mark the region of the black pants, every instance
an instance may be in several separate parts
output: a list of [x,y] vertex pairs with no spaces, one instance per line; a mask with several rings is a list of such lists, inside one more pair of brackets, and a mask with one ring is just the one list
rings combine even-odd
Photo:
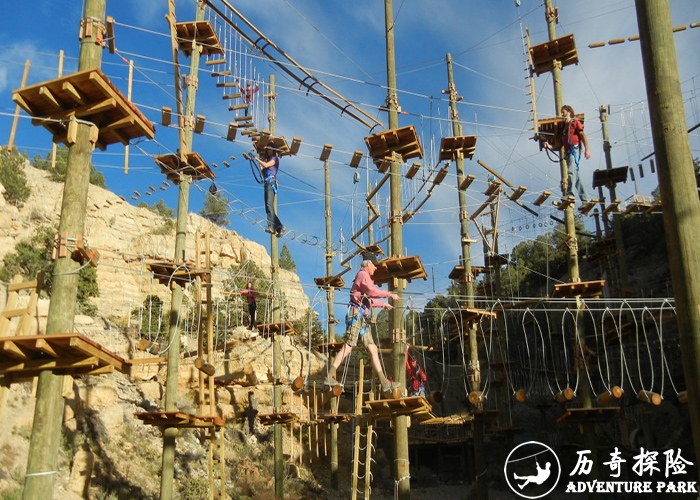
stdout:
[[257,304],[253,303],[252,304],[248,304],[248,308],[250,317],[250,325],[249,327],[251,330],[256,328],[256,305]]

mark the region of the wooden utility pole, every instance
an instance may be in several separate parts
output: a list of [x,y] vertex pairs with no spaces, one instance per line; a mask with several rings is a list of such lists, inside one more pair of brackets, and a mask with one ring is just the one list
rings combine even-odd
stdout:
[[[177,411],[180,351],[181,344],[180,333],[180,313],[183,297],[183,288],[176,283],[172,288],[169,330],[169,346],[167,356],[167,371],[165,389],[165,412]],[[184,111],[178,120],[179,128],[179,155],[182,160],[188,153],[192,152],[192,142],[198,71],[202,47],[193,39],[190,59],[189,74],[185,80],[187,93]],[[188,217],[189,192],[191,181],[189,176],[180,173],[178,191],[178,203],[174,257],[174,263],[183,263],[187,260],[185,255]],[[163,428],[163,444],[160,500],[170,500],[173,496],[176,438],[180,431],[175,427]],[[174,0],[169,0],[169,20],[174,54],[176,89],[180,89],[180,79],[177,55],[177,42],[174,31],[176,21]],[[204,3],[197,1],[196,21],[204,20]],[[181,92],[176,92],[176,99],[181,109],[182,96]]]
[[[276,422],[273,426],[274,458],[275,498],[279,500],[284,497],[284,465],[283,442],[283,424]],[[273,323],[280,323],[284,320],[281,316],[281,298],[278,281],[279,277],[279,262],[278,239],[275,232],[270,235],[271,245],[270,251],[271,259],[272,300],[273,314]],[[283,330],[280,328],[280,334],[273,335],[273,412],[280,411],[282,405],[281,364],[282,359],[280,338]],[[276,108],[275,79],[272,73],[269,78],[269,89],[268,100],[269,106],[268,117],[270,135],[275,136],[276,116]],[[277,198],[275,195],[274,206],[275,214],[277,211]],[[278,304],[273,303],[278,299]]]
[[[616,244],[616,260],[619,273],[619,290],[623,291],[627,290],[629,285],[627,267],[627,262],[625,256],[625,250],[619,211],[617,207],[612,214],[612,220],[613,234]],[[611,144],[609,138],[607,106],[601,105],[599,111],[603,134],[603,147],[606,163],[606,169],[612,169]],[[615,183],[608,188],[610,202],[613,203],[616,199]],[[609,222],[605,221],[605,225],[606,229],[610,226]],[[606,218],[605,213],[602,217]]]
[[[14,116],[7,147],[8,152],[11,152],[13,148],[15,136],[21,110],[21,107],[17,103]],[[21,87],[23,88],[26,84],[31,63],[28,58],[25,63],[22,80],[21,81]]]
[[[333,271],[332,228],[330,166],[330,162],[327,158],[324,162],[325,197],[326,249],[325,257],[326,261],[326,276],[331,276]],[[331,442],[331,451],[330,456],[331,464],[331,487],[337,490],[339,486],[338,457],[338,423],[334,422],[330,424]],[[335,335],[334,328],[335,324],[334,307],[334,288],[330,285],[326,292],[327,301],[328,319],[327,325],[328,337],[330,343],[335,343]],[[331,410],[337,412],[339,397],[333,397],[331,401]]]
[[[460,283],[460,292],[466,299],[465,305],[470,308],[475,308],[475,293],[471,263],[470,240],[468,226],[469,220],[465,189],[460,189],[465,178],[464,171],[464,156],[460,154],[456,160],[458,197],[460,210],[461,264],[464,269],[464,281]],[[483,445],[484,435],[483,421],[479,420],[475,423],[474,456],[477,473],[476,481],[478,498],[483,500],[488,498],[488,487],[483,481],[479,481],[481,471],[485,470],[486,464]],[[469,374],[471,391],[480,391],[480,367],[478,355],[478,344],[476,324],[472,323],[469,329]],[[459,121],[459,116],[457,106],[458,101],[456,87],[454,82],[451,53],[447,53],[446,57],[447,65],[448,89],[450,104],[450,115],[452,123],[453,135],[457,137],[462,136],[462,127]]]
[[[42,371],[38,378],[37,394],[23,494],[23,500],[53,499],[54,485],[58,467],[58,453],[62,434],[61,430],[64,405],[62,394],[63,376],[55,375],[50,371]],[[78,120],[76,142],[69,149],[58,233],[65,233],[70,239],[84,234],[92,150],[94,146],[90,141],[91,131],[97,126]],[[56,258],[53,273],[53,286],[46,329],[47,335],[73,332],[80,264],[69,257]],[[95,41],[99,29],[92,29],[93,36],[83,36],[80,43],[79,62],[79,71],[101,67],[102,46]],[[85,0],[83,21],[99,25],[105,18],[106,0]]]
[[[403,302],[404,280],[400,278],[389,280],[389,291],[398,295],[389,314],[390,331],[392,336],[393,370],[395,381],[400,383],[401,390],[404,390],[406,381],[405,359],[406,345],[406,332],[403,326]],[[407,415],[398,415],[393,419],[394,435],[394,476],[396,484],[395,497],[401,500],[410,499],[410,468],[408,452],[408,444]],[[398,128],[398,102],[394,42],[394,24],[392,0],[385,0],[385,14],[387,69],[387,93],[388,125],[390,130]],[[402,234],[401,179],[400,162],[393,160],[390,169],[390,202],[391,210],[389,221],[391,238],[390,243],[391,257],[400,257],[402,253],[403,239]]]
[[[575,283],[580,281],[578,254],[578,239],[576,234],[574,208],[571,204],[565,211],[565,230],[567,234],[567,259],[570,281]],[[556,112],[558,117],[563,104],[563,95],[561,81],[561,61],[554,59],[552,67],[552,77],[553,81]],[[545,13],[550,41],[556,40],[556,21],[557,15],[556,10],[552,5],[552,0],[545,0]],[[583,376],[578,395],[584,408],[592,408],[591,393],[591,388]],[[575,338],[572,344],[574,348],[585,350],[585,342],[582,322],[578,314],[576,315]],[[568,179],[568,166],[565,158],[566,156],[563,145],[560,153],[561,179]],[[584,308],[579,296],[577,297],[577,309]],[[583,369],[583,366],[574,366],[575,370]],[[562,195],[567,194],[564,189]],[[583,354],[579,358],[584,359]]]
[[[663,206],[663,216],[666,233],[671,275],[676,305],[678,327],[695,453],[696,457],[700,456],[700,332],[700,282],[697,278],[700,274],[700,254],[697,250],[699,242],[697,230],[700,225],[700,208],[693,162],[686,127],[686,122],[669,4],[668,0],[635,0],[654,148],[656,155],[659,184]],[[695,459],[695,464],[700,475],[700,462]]]

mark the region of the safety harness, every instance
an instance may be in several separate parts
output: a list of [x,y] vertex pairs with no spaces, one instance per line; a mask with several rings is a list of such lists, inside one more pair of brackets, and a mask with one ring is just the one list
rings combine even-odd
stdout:
[[[351,301],[348,306],[348,310],[346,316],[346,331],[348,331],[353,324],[361,317],[367,318],[370,313],[369,307],[363,304],[359,304],[354,301]],[[363,337],[368,325],[365,324],[359,333],[359,337]],[[353,315],[351,313],[353,308],[357,309],[358,313]]]

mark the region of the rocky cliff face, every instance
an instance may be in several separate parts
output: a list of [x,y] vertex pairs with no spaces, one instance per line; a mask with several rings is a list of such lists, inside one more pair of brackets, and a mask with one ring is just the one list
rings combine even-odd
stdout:
[[[163,410],[167,367],[159,355],[165,352],[149,353],[136,349],[139,340],[146,338],[134,328],[125,328],[131,311],[142,303],[148,294],[156,294],[169,304],[170,290],[153,279],[145,263],[149,260],[172,260],[175,233],[160,235],[165,219],[145,208],[137,208],[107,190],[90,185],[85,235],[88,244],[100,253],[97,276],[101,296],[94,300],[101,320],[76,315],[75,330],[119,356],[134,361],[130,374],[114,373],[99,376],[65,377],[63,392],[65,406],[54,497],[60,500],[87,498],[157,498],[161,460],[162,438],[159,429],[142,423],[133,414]],[[272,379],[282,382],[282,411],[291,412],[308,422],[310,401],[328,396],[315,388],[314,380],[320,381],[325,374],[326,358],[289,335],[280,337],[281,373],[272,375],[272,343],[269,337],[260,336],[234,323],[217,332],[217,351],[210,357],[218,384],[215,401],[217,415],[226,419],[225,438],[228,490],[234,483],[253,491],[270,490],[269,472],[250,457],[272,456],[271,427],[262,426],[259,421],[252,427],[246,418],[252,400],[260,413],[272,413]],[[0,386],[0,444],[0,497],[17,498],[24,477],[35,402],[31,381]],[[13,250],[16,242],[29,237],[38,226],[58,224],[63,186],[48,179],[45,172],[26,166],[26,173],[33,195],[20,209],[6,204],[0,195],[0,258]],[[222,284],[229,268],[250,261],[269,274],[270,259],[262,245],[242,239],[236,232],[223,229],[196,215],[189,214],[186,255],[194,261],[196,232],[209,233],[214,298],[224,295]],[[186,428],[178,437],[176,471],[178,498],[205,498],[207,479],[207,442],[202,443],[199,432]],[[202,373],[196,367],[197,328],[184,329],[182,337],[183,352],[178,373],[178,410],[195,415],[203,415],[199,402]],[[310,305],[296,274],[280,270],[280,289],[286,298],[283,315],[288,320],[298,319]],[[49,301],[40,299],[31,333],[44,333]],[[304,451],[297,436],[285,432],[284,449],[296,462]],[[290,383],[303,377],[305,390],[294,393]],[[6,306],[7,286],[0,286],[0,311]],[[21,297],[19,307],[26,303],[26,297]]]
[[[163,217],[145,208],[135,207],[110,191],[90,185],[84,237],[91,248],[97,249],[101,255],[96,273],[101,296],[92,300],[102,316],[115,319],[128,318],[130,311],[142,304],[148,295],[157,295],[169,304],[170,290],[154,281],[146,264],[149,260],[170,261],[174,257],[175,238],[174,229],[162,234],[165,221]],[[0,195],[0,258],[12,251],[16,242],[30,236],[39,225],[57,226],[60,216],[63,184],[50,181],[46,172],[34,168],[27,164],[25,170],[32,193],[30,199],[20,208],[5,203]],[[209,234],[214,299],[225,294],[221,283],[227,278],[229,268],[251,260],[269,276],[271,259],[262,245],[242,238],[235,231],[224,229],[191,212],[188,218],[186,260],[195,260],[195,233]],[[309,306],[309,302],[295,273],[280,269],[279,286],[286,299],[285,318],[295,319],[301,316]]]

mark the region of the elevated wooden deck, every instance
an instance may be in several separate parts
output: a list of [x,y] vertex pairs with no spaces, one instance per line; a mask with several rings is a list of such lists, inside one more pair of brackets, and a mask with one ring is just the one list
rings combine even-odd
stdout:
[[318,351],[331,354],[335,354],[340,351],[345,342],[333,342],[329,343],[318,344],[317,347]]
[[279,323],[260,324],[256,325],[258,331],[260,335],[265,338],[269,337],[271,338],[278,334],[285,335],[294,335],[299,333],[295,328],[292,322],[283,322]]
[[562,68],[569,65],[578,63],[578,56],[573,33],[565,36],[536,45],[529,48],[530,55],[533,67],[531,69],[538,76],[553,69],[553,60],[559,60]]
[[391,279],[396,278],[405,279],[409,281],[416,279],[427,279],[427,274],[418,256],[409,256],[405,257],[392,257],[379,261],[377,268],[373,276],[373,281],[377,284],[388,283]]
[[[288,156],[293,154],[285,138],[280,136],[280,137],[271,136],[269,132],[264,129],[253,142],[253,146],[258,154],[261,155],[266,148],[272,148],[278,157]],[[300,139],[295,138],[295,143],[300,144]]]
[[353,415],[349,414],[327,413],[323,415],[322,414],[321,419],[326,423],[348,423]]
[[296,422],[300,420],[298,416],[294,413],[290,412],[273,412],[275,413],[263,414],[258,414],[257,417],[262,425],[267,426],[279,423],[282,424],[287,424]]
[[85,336],[78,333],[0,337],[0,374],[12,381],[21,381],[30,380],[46,369],[60,375],[98,375],[117,371],[129,374],[131,364],[125,359],[106,349],[96,342]]
[[384,399],[373,401],[367,401],[366,404],[370,414],[374,419],[381,420],[390,419],[394,417],[404,415],[414,417],[419,421],[429,420],[435,418],[432,412],[432,407],[428,402],[426,398],[422,396],[407,397],[394,399]]
[[176,30],[178,45],[185,56],[189,57],[192,53],[194,42],[202,47],[202,55],[224,55],[225,53],[213,27],[209,21],[195,21],[193,22],[181,22],[176,24]]
[[455,317],[450,317],[449,321],[451,322],[455,320],[464,327],[465,323],[469,327],[472,323],[477,324],[484,320],[495,318],[497,317],[497,313],[487,310],[465,307],[461,307],[455,311]]
[[180,185],[180,176],[184,175],[192,177],[192,181],[197,181],[216,178],[216,176],[199,154],[195,152],[191,152],[186,155],[186,161],[182,161],[178,154],[171,154],[155,156],[155,160],[161,171],[169,181],[176,185]]
[[[540,148],[541,150],[543,147],[543,142],[546,141],[552,142],[557,134],[560,127],[563,123],[563,118],[559,117],[547,118],[538,120],[538,133]],[[580,113],[575,115],[576,119],[584,123],[586,114]]]
[[194,262],[181,263],[177,264],[171,261],[150,261],[145,264],[153,274],[155,279],[162,285],[166,286],[176,284],[182,287],[190,283],[194,282],[197,277],[201,277],[204,282],[209,283],[211,278],[211,274],[210,270],[196,268]]
[[218,416],[199,416],[180,411],[158,411],[154,412],[138,412],[133,414],[137,419],[142,420],[145,424],[160,427],[195,428],[195,429],[210,428],[220,428],[225,426],[225,420]]
[[96,147],[104,151],[109,144],[120,143],[126,145],[130,140],[142,137],[153,139],[156,130],[150,122],[110,81],[99,69],[90,69],[52,80],[15,90],[11,99],[33,118],[32,124],[44,126],[53,136],[53,141],[70,147],[75,141],[75,132],[70,123],[71,118],[93,123],[99,130],[95,143]]
[[380,160],[392,155],[394,153],[399,154],[404,161],[413,158],[423,158],[423,151],[414,126],[411,125],[406,127],[384,131],[366,137],[365,140],[370,156],[375,160]]
[[598,169],[594,170],[592,184],[593,188],[604,187],[611,188],[615,188],[618,183],[627,181],[629,166],[624,166],[622,167],[617,167],[609,169]]
[[328,276],[326,277],[322,277],[314,278],[314,282],[318,287],[327,289],[330,288],[340,289],[345,287],[345,283],[342,276]]
[[460,136],[456,137],[445,137],[441,139],[439,161],[455,161],[461,157],[462,158],[470,159],[474,156],[477,136]]
[[554,285],[551,295],[551,298],[572,298],[577,296],[586,297],[601,297],[605,283],[605,280],[596,280],[594,281],[572,283],[566,283]]

